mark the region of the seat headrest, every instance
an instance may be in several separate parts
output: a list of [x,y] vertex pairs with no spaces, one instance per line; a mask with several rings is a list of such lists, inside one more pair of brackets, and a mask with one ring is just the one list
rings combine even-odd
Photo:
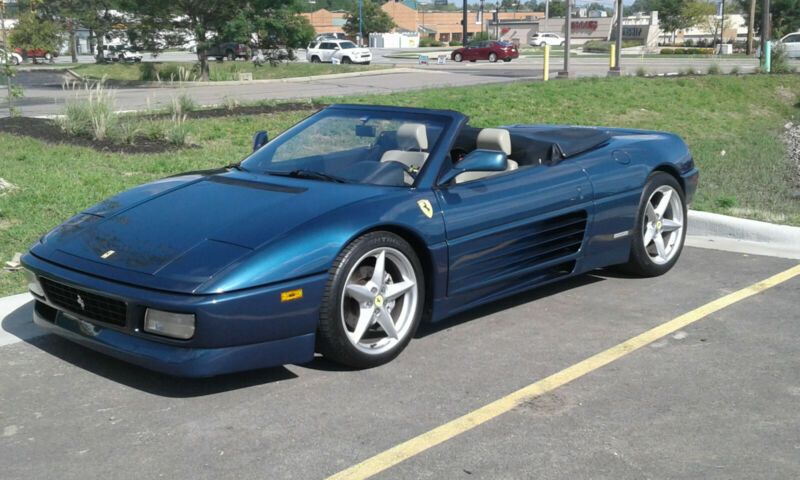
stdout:
[[404,123],[397,129],[397,143],[399,148],[405,150],[426,150],[428,147],[428,142],[425,125],[418,123]]
[[478,149],[484,149],[504,152],[506,155],[510,155],[512,150],[511,145],[510,133],[506,129],[488,128],[483,128],[478,135],[476,143]]

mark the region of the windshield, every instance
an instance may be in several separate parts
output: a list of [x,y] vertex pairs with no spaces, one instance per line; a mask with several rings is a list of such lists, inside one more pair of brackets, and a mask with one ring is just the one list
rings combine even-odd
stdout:
[[275,139],[243,161],[241,166],[244,170],[274,175],[293,176],[317,180],[379,185],[404,186],[412,185],[417,174],[421,170],[438,141],[449,120],[444,116],[392,111],[340,110],[331,108],[324,110],[300,123]]
[[342,49],[352,49],[357,48],[355,44],[351,42],[347,41],[343,42],[339,42],[341,43],[339,44]]

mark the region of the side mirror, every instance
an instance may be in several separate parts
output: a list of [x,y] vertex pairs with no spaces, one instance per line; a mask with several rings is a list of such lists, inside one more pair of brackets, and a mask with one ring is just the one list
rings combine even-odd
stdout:
[[268,133],[265,131],[259,131],[254,134],[253,140],[253,152],[258,150],[266,144],[268,143]]
[[452,169],[448,171],[440,178],[439,185],[447,184],[460,174],[465,172],[476,171],[502,171],[506,170],[508,165],[507,156],[504,152],[489,150],[478,149],[471,152],[455,165]]

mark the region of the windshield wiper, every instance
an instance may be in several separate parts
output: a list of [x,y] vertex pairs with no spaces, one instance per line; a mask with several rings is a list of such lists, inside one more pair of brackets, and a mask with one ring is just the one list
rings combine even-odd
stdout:
[[271,175],[285,176],[297,178],[302,178],[328,181],[338,183],[349,183],[349,181],[339,177],[325,173],[312,170],[302,169],[290,171],[289,172],[273,171],[266,172]]

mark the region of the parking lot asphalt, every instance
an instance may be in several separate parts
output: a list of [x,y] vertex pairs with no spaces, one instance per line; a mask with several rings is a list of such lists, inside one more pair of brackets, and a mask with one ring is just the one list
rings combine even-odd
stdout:
[[[706,304],[795,266],[798,261],[688,248],[674,270],[659,278],[632,279],[604,270],[488,305],[436,325],[424,325],[401,357],[383,367],[362,371],[344,370],[319,358],[311,363],[198,381],[170,378],[113,360],[50,335],[0,347],[0,478],[65,478],[325,478]],[[765,291],[739,301],[490,420],[380,472],[375,478],[795,478],[800,474],[800,327],[797,310],[800,277],[794,277]],[[25,327],[12,316],[3,321],[3,329],[14,331]]]

